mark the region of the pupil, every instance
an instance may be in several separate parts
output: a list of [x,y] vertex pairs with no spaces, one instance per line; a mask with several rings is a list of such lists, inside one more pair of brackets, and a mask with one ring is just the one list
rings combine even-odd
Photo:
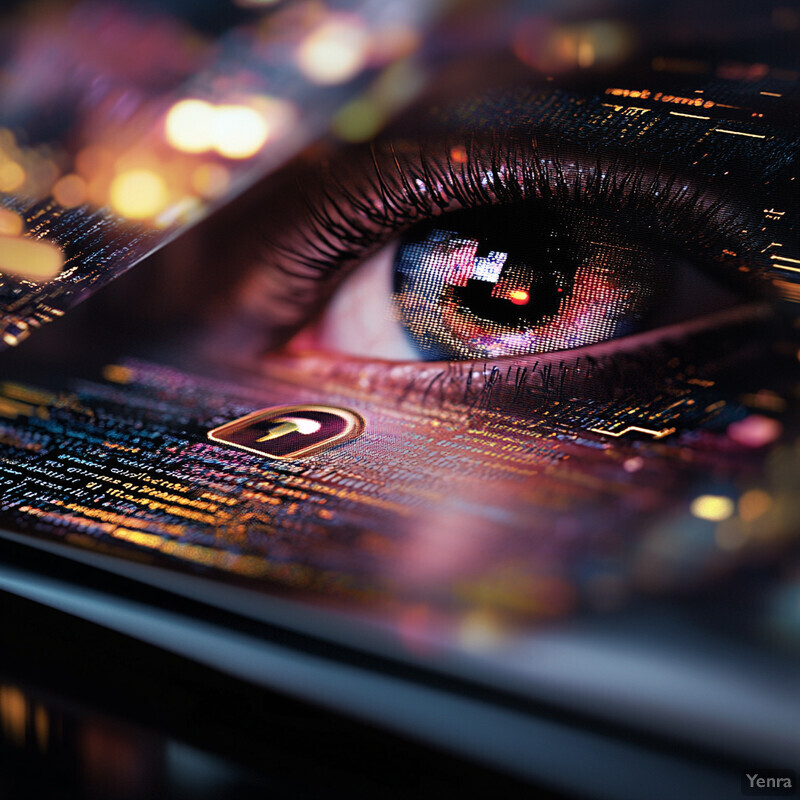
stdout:
[[481,319],[506,325],[512,327],[525,328],[547,321],[559,313],[564,302],[571,294],[571,282],[564,272],[550,268],[538,270],[510,255],[495,282],[478,278],[468,278],[464,286],[444,286],[445,300],[449,293],[462,312],[470,312]]
[[[541,209],[534,210],[524,204],[513,207],[482,207],[448,214],[447,231],[451,237],[462,237],[477,243],[477,250],[459,256],[456,260],[458,268],[445,277],[439,301],[455,305],[462,314],[471,314],[480,319],[513,328],[523,329],[548,321],[558,314],[573,289],[575,266],[567,256],[571,249],[556,220]],[[441,223],[435,221],[417,234],[431,243],[444,233]]]
[[656,263],[656,249],[640,244],[653,236],[652,230],[627,214],[606,215],[583,209],[525,201],[505,206],[490,206],[448,213],[409,230],[403,236],[395,257],[393,284],[393,308],[414,346],[429,359],[490,357],[566,350],[603,341],[637,330],[661,288],[669,283],[671,271]]

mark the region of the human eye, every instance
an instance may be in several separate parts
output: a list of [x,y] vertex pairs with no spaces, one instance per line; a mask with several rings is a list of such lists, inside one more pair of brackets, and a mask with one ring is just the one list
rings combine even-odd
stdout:
[[742,234],[756,223],[739,198],[722,196],[696,180],[612,154],[562,153],[545,137],[533,142],[520,136],[428,143],[418,148],[392,143],[370,151],[371,173],[347,185],[342,178],[328,176],[333,188],[310,202],[301,243],[276,244],[285,269],[316,270],[319,275],[363,261],[335,292],[333,300],[312,329],[300,335],[293,345],[314,346],[367,357],[436,360],[462,360],[531,355],[584,347],[722,309],[742,298],[735,288],[742,282],[740,268],[764,237]]
[[[414,135],[390,133],[368,145],[347,150],[342,156],[299,168],[296,184],[304,188],[260,225],[261,237],[252,273],[239,292],[271,347],[289,341],[291,351],[328,351],[346,356],[401,361],[486,361],[544,355],[634,346],[663,332],[673,335],[703,324],[737,323],[763,315],[771,287],[761,268],[769,234],[760,220],[764,213],[747,199],[740,177],[718,167],[714,171],[646,136],[623,149],[596,120],[608,115],[602,92],[580,98],[583,135],[571,141],[550,124],[554,92],[523,95],[507,91],[470,102],[474,113],[466,127],[458,112],[439,112],[436,121],[419,123]],[[492,107],[501,125],[471,124],[483,107]],[[557,102],[570,102],[556,91]]]

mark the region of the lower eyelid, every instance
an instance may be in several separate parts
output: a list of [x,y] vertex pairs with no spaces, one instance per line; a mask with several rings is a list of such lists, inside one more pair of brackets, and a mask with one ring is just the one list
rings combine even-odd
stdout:
[[654,392],[658,390],[657,372],[667,370],[672,360],[687,354],[695,366],[702,366],[704,351],[718,349],[717,356],[722,355],[729,336],[768,324],[774,313],[773,306],[763,302],[753,302],[676,324],[571,350],[526,356],[508,356],[486,361],[395,362],[315,351],[280,351],[269,354],[261,364],[266,375],[273,370],[307,375],[325,384],[329,391],[352,393],[355,387],[373,399],[419,406],[447,406],[456,409],[478,408],[489,402],[500,409],[513,405],[516,414],[525,414],[525,393],[537,398],[603,400],[632,390],[643,391],[652,383]]

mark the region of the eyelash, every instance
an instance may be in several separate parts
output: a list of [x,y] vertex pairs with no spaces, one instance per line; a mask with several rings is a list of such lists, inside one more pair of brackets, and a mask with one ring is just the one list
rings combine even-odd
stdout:
[[[452,142],[420,143],[412,156],[390,143],[371,147],[366,171],[361,156],[360,175],[355,185],[348,185],[329,168],[310,185],[330,181],[334,190],[319,190],[317,197],[303,187],[310,183],[305,175],[299,185],[306,225],[298,243],[282,241],[281,237],[261,232],[266,255],[283,274],[296,278],[322,282],[375,251],[393,235],[434,216],[452,210],[535,200],[556,208],[597,207],[611,213],[624,211],[656,219],[662,238],[692,251],[692,257],[706,262],[725,261],[729,272],[748,271],[746,254],[756,249],[752,235],[749,242],[742,241],[741,230],[753,230],[739,204],[730,193],[714,195],[695,187],[665,166],[627,165],[621,157],[611,155],[605,164],[601,156],[584,165],[581,157],[559,153],[552,144],[523,143],[507,137],[495,137],[486,145],[472,137],[461,148]],[[453,152],[463,153],[461,164],[454,161]],[[431,158],[430,153],[443,152],[443,157]]]
[[[543,138],[536,142],[511,136],[427,139],[416,144],[381,142],[345,153],[346,179],[334,165],[322,164],[298,170],[296,204],[281,204],[290,215],[259,231],[262,269],[277,294],[268,299],[271,308],[297,305],[296,321],[262,333],[272,370],[289,360],[293,368],[345,390],[356,385],[409,406],[514,406],[518,414],[543,402],[562,399],[567,390],[597,402],[629,390],[678,380],[709,341],[719,345],[726,337],[762,322],[744,317],[720,328],[722,339],[686,329],[633,350],[592,355],[501,357],[490,362],[470,361],[405,365],[304,355],[298,362],[289,354],[274,351],[320,309],[343,276],[396,235],[417,223],[453,210],[526,201],[545,202],[551,210],[592,206],[611,213],[627,211],[652,218],[662,241],[741,286],[742,279],[754,277],[751,255],[764,245],[746,206],[722,182],[699,187],[665,162],[654,165],[639,161],[633,167],[625,155],[577,153]],[[460,146],[465,157],[457,164],[451,154]],[[757,294],[767,292],[761,281],[752,281]]]

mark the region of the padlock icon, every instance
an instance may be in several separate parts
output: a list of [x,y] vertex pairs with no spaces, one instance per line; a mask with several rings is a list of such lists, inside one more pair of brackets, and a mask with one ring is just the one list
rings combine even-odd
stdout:
[[206,434],[211,441],[241,449],[265,457],[281,460],[290,460],[320,453],[332,447],[357,438],[365,430],[365,421],[359,414],[343,408],[319,405],[294,405],[272,407],[259,410],[215,428]]

